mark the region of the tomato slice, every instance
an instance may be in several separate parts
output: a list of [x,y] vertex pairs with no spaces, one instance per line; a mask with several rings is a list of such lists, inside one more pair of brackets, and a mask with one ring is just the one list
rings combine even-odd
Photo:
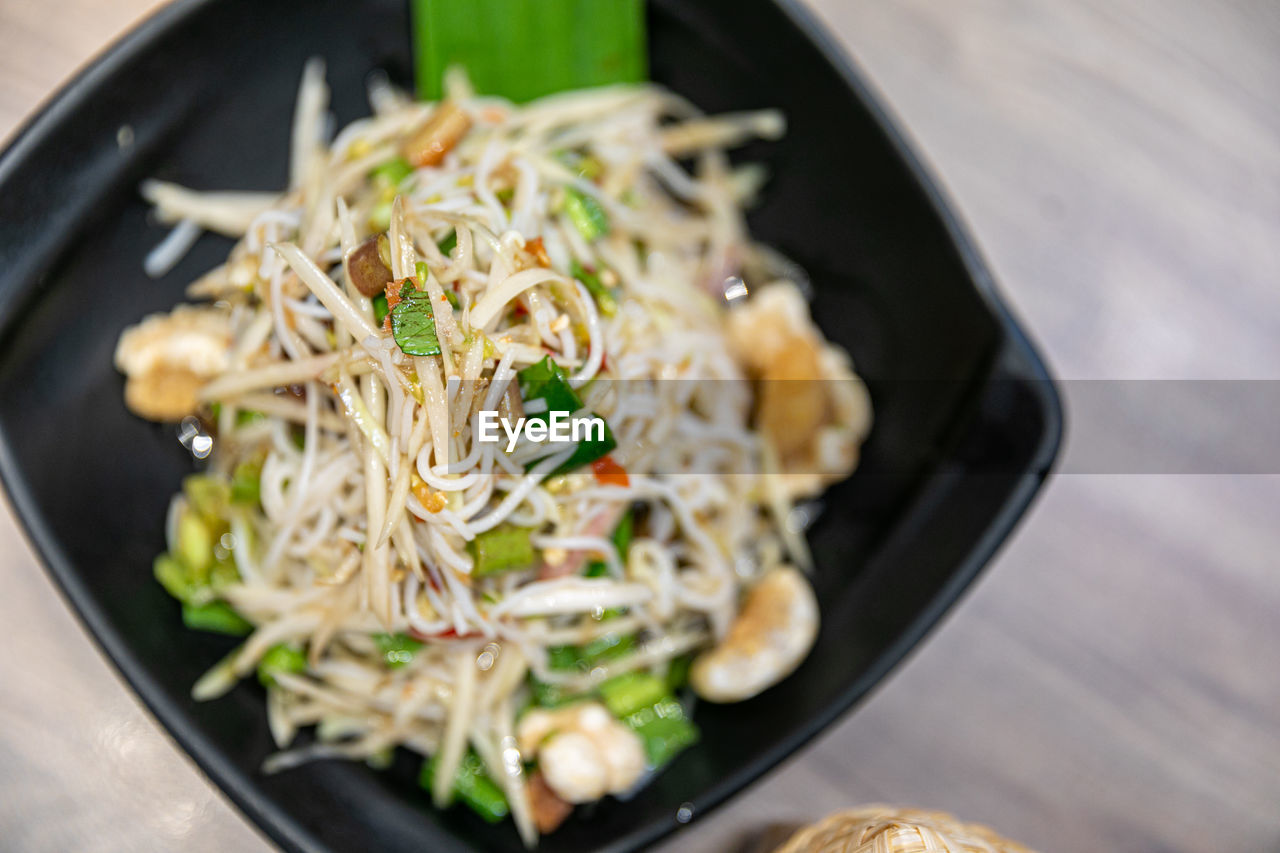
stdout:
[[592,468],[597,482],[603,485],[616,485],[624,488],[629,486],[629,477],[625,469],[611,458],[609,454],[592,462]]

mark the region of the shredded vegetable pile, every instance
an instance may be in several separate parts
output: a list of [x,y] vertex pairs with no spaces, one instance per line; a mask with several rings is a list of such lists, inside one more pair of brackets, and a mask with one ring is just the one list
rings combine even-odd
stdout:
[[[327,136],[328,94],[321,64],[305,69],[294,117],[290,185],[283,193],[203,192],[151,181],[143,192],[174,231],[147,261],[151,273],[165,272],[204,229],[237,239],[227,261],[189,285],[187,303],[126,330],[115,353],[130,408],[151,420],[181,422],[180,437],[206,465],[174,499],[156,577],[180,602],[189,627],[244,636],[243,642],[194,686],[196,699],[214,699],[254,672],[266,688],[268,721],[280,751],[266,760],[270,772],[326,756],[386,763],[397,746],[424,756],[422,783],[440,807],[459,799],[489,821],[510,817],[527,844],[563,821],[575,804],[630,793],[700,736],[690,714],[694,697],[722,703],[747,698],[788,676],[813,645],[818,618],[797,504],[851,472],[870,423],[869,401],[844,352],[826,342],[813,322],[793,265],[748,238],[742,213],[763,182],[761,169],[731,166],[726,148],[784,131],[775,111],[707,118],[678,96],[647,84],[557,94],[522,106],[472,93],[464,76],[449,76],[441,102],[416,103],[381,81],[371,85],[372,115]],[[561,412],[604,422],[572,442],[480,441],[480,412],[531,424]]]

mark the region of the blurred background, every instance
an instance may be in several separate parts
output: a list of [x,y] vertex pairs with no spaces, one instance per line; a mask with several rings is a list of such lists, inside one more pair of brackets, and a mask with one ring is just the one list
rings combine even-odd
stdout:
[[[1038,339],[1064,386],[1070,419],[1065,457],[1028,517],[965,599],[867,702],[777,771],[666,845],[686,852],[734,849],[772,824],[799,824],[854,804],[881,801],[947,809],[1042,850],[1275,851],[1280,849],[1280,435],[1272,406],[1250,406],[1280,375],[1280,5],[1271,0],[947,0],[806,0],[860,66],[968,222],[1005,295]],[[42,572],[4,505],[0,512],[0,626],[0,847],[21,851],[265,850],[270,848],[171,742],[104,661]],[[6,137],[79,66],[158,5],[147,0],[0,0],[0,136]],[[1155,462],[1124,463],[1154,442],[1166,448]],[[1253,383],[1157,384],[1187,380],[1260,380]],[[1085,380],[1144,380],[1124,386]]]

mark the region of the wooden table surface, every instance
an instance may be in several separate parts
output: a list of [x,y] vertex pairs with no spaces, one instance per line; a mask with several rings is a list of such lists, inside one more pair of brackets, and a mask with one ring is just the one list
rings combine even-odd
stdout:
[[[1145,446],[1145,436],[1203,437],[1198,446],[1235,446],[1242,425],[1207,402],[1176,418],[1142,403],[1101,411],[1089,399],[1097,384],[1068,382],[1068,403],[1077,405],[1064,472],[1054,478],[1025,522],[962,604],[860,709],[731,804],[681,833],[665,850],[727,850],[770,823],[805,821],[856,803],[887,801],[951,810],[1046,851],[1280,851],[1280,544],[1280,466],[1259,459],[1253,475],[1222,475],[1211,459],[1182,466],[1196,475],[1143,475],[1087,464],[1092,445],[1121,428]],[[1036,333],[1060,376],[1069,379],[1277,379],[1280,372],[1280,6],[1272,0],[898,0],[892,3],[815,0],[816,7],[878,87],[969,223],[1012,303]],[[97,652],[47,580],[6,512],[0,509],[0,622],[8,638],[0,652],[0,848],[28,851],[258,850],[267,845],[166,737]],[[150,9],[145,0],[0,0],[0,135],[8,133],[83,62]],[[1256,425],[1276,437],[1274,416]]]

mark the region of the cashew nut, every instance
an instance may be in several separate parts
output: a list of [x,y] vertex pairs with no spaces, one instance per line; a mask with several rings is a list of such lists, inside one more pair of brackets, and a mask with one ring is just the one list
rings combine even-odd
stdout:
[[518,745],[525,758],[536,757],[547,784],[559,797],[571,803],[582,803],[596,800],[608,793],[621,793],[630,789],[644,772],[646,763],[643,745],[638,736],[615,718],[599,702],[583,702],[557,709],[533,709],[522,717],[517,728]]
[[701,654],[694,660],[690,672],[690,684],[697,694],[708,701],[720,703],[741,701],[756,695],[777,683],[793,672],[808,653],[816,639],[819,619],[815,595],[806,578],[792,566],[783,566],[770,571],[750,589],[737,616],[725,637],[716,647]]
[[154,314],[122,333],[115,352],[116,368],[126,375],[125,400],[129,408],[140,416],[157,421],[178,420],[198,409],[198,392],[208,379],[228,369],[232,341],[229,317],[226,311],[214,308],[180,305],[170,314]]
[[845,352],[827,342],[812,321],[802,293],[790,282],[775,282],[754,292],[749,300],[729,313],[726,332],[736,357],[750,375],[761,381],[757,403],[757,422],[779,455],[787,494],[793,498],[817,493],[825,484],[845,478],[856,466],[859,447],[872,425],[870,399],[863,384],[857,377]]

